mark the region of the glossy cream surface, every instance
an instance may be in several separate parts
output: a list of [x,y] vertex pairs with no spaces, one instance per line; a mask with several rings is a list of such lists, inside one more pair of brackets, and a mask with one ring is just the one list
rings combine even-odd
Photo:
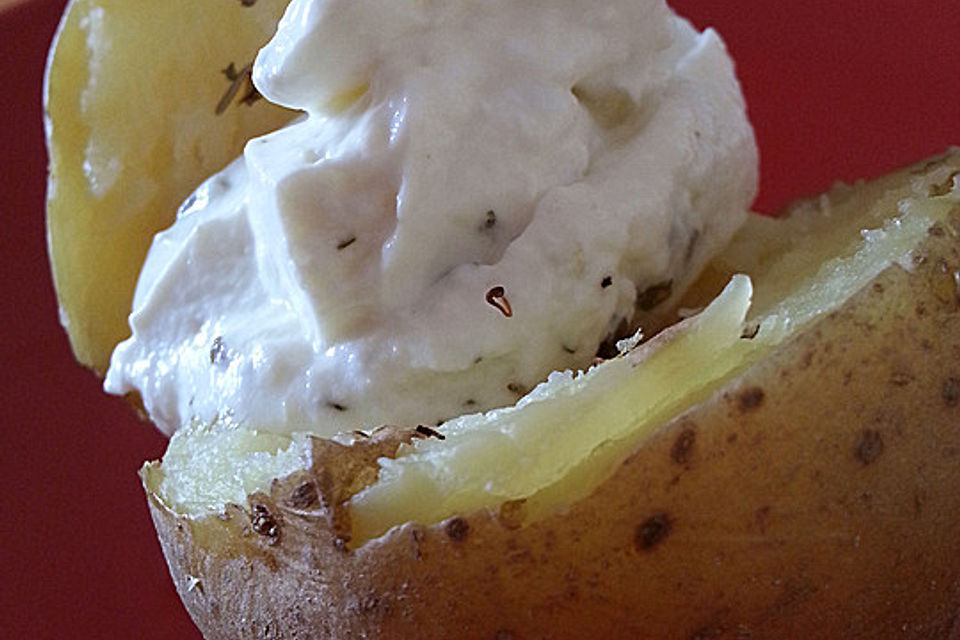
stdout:
[[625,323],[636,326],[669,292],[677,296],[742,223],[756,188],[757,152],[731,62],[715,32],[698,33],[659,0],[294,0],[254,66],[254,82],[268,100],[305,112],[293,125],[249,142],[242,157],[201,185],[182,207],[175,225],[156,237],[141,274],[130,319],[132,335],[115,350],[105,384],[112,393],[139,392],[154,422],[169,434],[192,419],[209,422],[222,415],[254,428],[287,432],[307,430],[324,435],[385,424],[432,424],[466,413],[509,405],[555,370],[586,368],[601,342]]

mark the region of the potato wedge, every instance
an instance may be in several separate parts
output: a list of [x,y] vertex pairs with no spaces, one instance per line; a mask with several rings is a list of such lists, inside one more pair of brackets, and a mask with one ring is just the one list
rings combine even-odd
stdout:
[[[627,433],[579,454],[564,476],[548,484],[532,481],[509,496],[493,494],[418,518],[417,487],[386,471],[408,462],[414,471],[429,468],[431,451],[455,450],[460,436],[441,441],[431,434],[382,429],[349,445],[310,437],[287,444],[242,442],[220,455],[238,477],[267,457],[288,472],[224,482],[249,495],[244,503],[228,498],[189,508],[172,500],[168,482],[188,486],[199,474],[170,462],[147,464],[141,473],[161,542],[179,593],[207,639],[384,637],[521,639],[532,638],[956,638],[960,632],[960,193],[960,151],[877,180],[796,205],[782,221],[754,220],[712,266],[687,302],[710,300],[730,273],[748,270],[756,285],[755,304],[733,345],[746,356],[686,389],[667,415],[652,411],[627,417]],[[637,371],[671,355],[698,324],[695,318],[647,342]],[[399,478],[400,506],[363,500]],[[438,479],[429,499],[451,499],[464,493],[433,472],[419,478]],[[588,413],[579,429],[607,428]],[[181,440],[211,435],[202,429],[182,431]],[[358,532],[359,515],[380,523]],[[301,446],[303,458],[276,462]]]
[[210,175],[236,157],[250,137],[274,129],[290,119],[291,113],[256,98],[245,71],[260,46],[272,35],[286,0],[261,0],[255,3],[124,0],[72,0],[64,15],[51,50],[44,87],[45,122],[50,163],[47,208],[48,243],[63,324],[79,361],[103,375],[114,346],[130,333],[126,323],[136,279],[153,235],[173,222],[178,206],[197,185],[198,177]]

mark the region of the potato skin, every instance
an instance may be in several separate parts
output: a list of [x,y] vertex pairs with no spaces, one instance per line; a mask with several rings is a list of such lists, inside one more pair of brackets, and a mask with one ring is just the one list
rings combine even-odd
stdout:
[[519,528],[510,522],[508,511],[471,513],[431,527],[408,523],[352,551],[337,540],[338,518],[332,516],[328,478],[306,473],[275,482],[270,495],[252,496],[249,508],[229,507],[225,515],[192,522],[172,512],[148,489],[150,507],[172,575],[189,612],[208,640],[255,638],[475,638],[489,640],[616,638],[847,638],[960,638],[960,290],[960,210],[954,210],[946,224],[934,226],[916,252],[913,271],[890,267],[837,310],[817,321],[696,407],[663,426],[588,498],[552,517]]

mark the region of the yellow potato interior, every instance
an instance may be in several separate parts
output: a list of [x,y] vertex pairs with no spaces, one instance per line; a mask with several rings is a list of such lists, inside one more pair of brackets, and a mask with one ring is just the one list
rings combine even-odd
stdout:
[[[892,264],[908,269],[921,257],[913,252],[934,224],[943,221],[960,201],[956,178],[960,170],[960,154],[953,152],[943,163],[906,170],[855,190],[841,185],[825,198],[796,205],[783,220],[753,218],[730,247],[712,265],[687,301],[709,300],[732,274],[747,272],[751,277],[736,276],[705,310],[625,354],[581,374],[557,373],[513,407],[453,420],[441,428],[446,439],[427,438],[401,448],[396,459],[382,459],[379,479],[352,497],[350,506],[355,546],[409,520],[429,524],[479,509],[510,509],[512,519],[525,523],[552,513],[591,493],[660,424],[699,402],[801,328],[836,308]],[[226,424],[185,428],[174,437],[157,476],[147,482],[169,506],[188,516],[204,516],[255,491],[267,491],[272,479],[308,466],[309,438],[302,434],[289,439],[274,435],[234,435],[239,427]]]
[[248,138],[276,128],[290,119],[291,113],[257,99],[245,71],[257,51],[273,33],[286,0],[261,0],[250,7],[236,0],[214,2],[123,0],[73,0],[64,15],[48,63],[44,94],[50,165],[47,212],[49,246],[62,319],[78,360],[103,374],[114,346],[129,334],[126,323],[136,279],[153,235],[173,222],[178,206],[203,178],[223,167],[241,152]]

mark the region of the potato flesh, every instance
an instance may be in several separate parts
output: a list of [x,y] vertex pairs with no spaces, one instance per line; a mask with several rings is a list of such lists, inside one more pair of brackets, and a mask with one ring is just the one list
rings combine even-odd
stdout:
[[[654,339],[631,354],[608,362],[577,378],[557,374],[515,407],[461,418],[444,425],[446,440],[424,439],[400,451],[397,460],[383,460],[379,480],[352,498],[353,544],[360,544],[405,521],[433,524],[453,515],[507,504],[520,505],[520,517],[527,522],[549,515],[585,496],[606,479],[613,469],[666,419],[694,405],[814,318],[835,309],[892,263],[908,268],[917,257],[911,254],[935,223],[944,220],[960,201],[955,175],[960,165],[960,154],[953,153],[930,173],[904,171],[850,193],[842,186],[815,206],[808,204],[795,208],[787,220],[754,219],[712,267],[690,299],[713,297],[716,283],[735,272],[750,271],[759,293],[751,316],[761,322],[754,339],[740,339],[750,295],[750,282],[740,277],[702,314]],[[218,462],[216,467],[244,477],[242,491],[233,480],[218,483],[187,481],[197,466],[163,464],[164,476],[157,493],[180,513],[193,517],[205,516],[246,493],[268,490],[278,465],[263,465],[263,451],[252,454],[222,445],[226,439],[208,438],[201,445],[193,437],[197,427],[183,431],[172,439],[168,458],[189,447],[210,447],[203,455],[194,450],[186,457],[201,455]],[[284,450],[287,461],[307,456],[303,438],[280,442],[273,435],[261,450]],[[191,497],[186,485],[205,486],[203,498]]]
[[379,481],[352,499],[353,540],[368,540],[405,521],[435,523],[453,515],[526,498],[559,483],[567,485],[566,479],[576,470],[573,495],[565,491],[560,503],[538,499],[535,514],[525,505],[527,519],[545,515],[602,481],[614,466],[590,464],[579,470],[581,462],[607,449],[622,450],[626,443],[641,438],[709,388],[742,366],[751,349],[740,337],[752,290],[748,277],[737,276],[709,308],[661,340],[595,367],[583,375],[557,374],[514,407],[452,421],[442,429],[447,440],[419,440],[394,460],[382,459]]
[[248,138],[276,128],[290,119],[291,113],[260,100],[249,106],[238,103],[248,88],[241,87],[233,102],[219,115],[215,110],[230,84],[222,71],[231,63],[241,70],[272,33],[287,0],[263,0],[248,8],[237,2],[148,2],[144,0],[73,0],[65,14],[49,59],[44,91],[50,166],[47,208],[48,238],[62,320],[78,360],[103,374],[114,346],[130,333],[126,324],[136,279],[153,234],[172,223],[178,207],[202,178],[220,169],[240,153]]
[[167,481],[162,485],[165,499],[183,513],[201,514],[220,511],[226,503],[245,504],[247,495],[267,489],[272,478],[285,477],[310,465],[309,440],[304,433],[291,437],[281,434],[248,430],[226,418],[209,425],[194,423],[179,432],[185,435],[173,438],[164,456],[162,470]]
[[[916,168],[904,170],[882,180],[850,186],[839,184],[828,194],[798,203],[787,209],[780,220],[756,217],[710,265],[714,277],[725,281],[733,272],[756,274],[757,288],[749,318],[754,319],[777,313],[778,305],[793,315],[802,314],[804,322],[819,311],[817,296],[831,298],[844,292],[829,293],[820,289],[828,285],[862,286],[894,260],[909,269],[908,255],[914,242],[927,229],[918,229],[925,218],[942,216],[942,211],[925,209],[936,204],[928,200],[932,189],[946,194],[953,186],[957,160],[955,151],[947,164],[929,175]],[[897,236],[867,230],[891,230],[902,224],[914,226]],[[803,305],[796,297],[808,290],[809,302]]]

